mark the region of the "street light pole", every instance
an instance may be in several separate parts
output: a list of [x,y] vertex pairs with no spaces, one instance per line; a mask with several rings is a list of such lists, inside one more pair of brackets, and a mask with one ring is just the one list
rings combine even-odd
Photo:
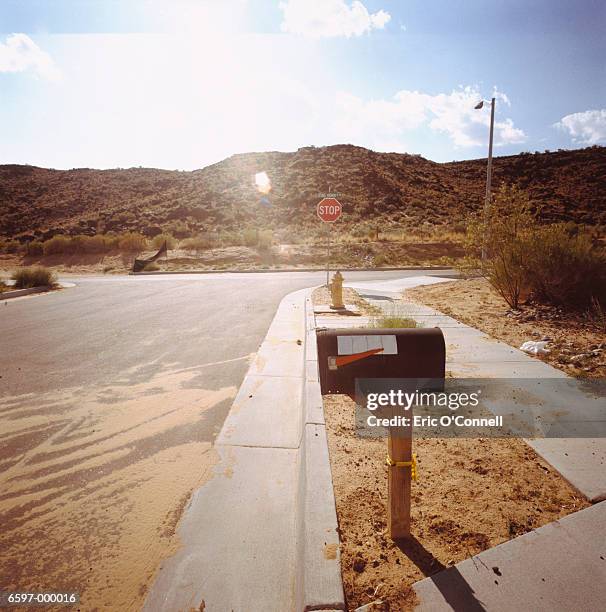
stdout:
[[495,106],[495,98],[493,97],[491,101],[491,113],[490,128],[489,145],[488,160],[487,171],[486,194],[486,198],[485,205],[487,211],[490,205],[491,195],[492,165],[493,141],[494,126]]
[[[495,105],[495,96],[491,100],[491,117],[490,122],[489,145],[487,169],[486,190],[484,206],[484,236],[481,256],[482,260],[486,260],[486,225],[488,221],[488,214],[490,206],[491,198],[492,166],[493,139],[494,127]],[[483,105],[482,101],[474,108],[481,109]]]

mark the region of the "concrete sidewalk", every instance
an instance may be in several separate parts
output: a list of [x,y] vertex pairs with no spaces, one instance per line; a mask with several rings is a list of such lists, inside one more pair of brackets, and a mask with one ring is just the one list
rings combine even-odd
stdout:
[[419,602],[417,610],[424,612],[458,611],[473,612],[484,610],[491,612],[510,612],[515,610],[592,612],[605,609],[606,600],[606,501],[570,515],[474,556],[414,585]]
[[212,478],[194,493],[179,527],[179,536],[183,545],[161,568],[146,600],[145,611],[199,610],[203,601],[206,612],[291,611],[318,610],[343,610],[345,606],[340,574],[337,524],[324,423],[318,412],[321,407],[315,346],[308,345],[316,337],[306,315],[306,300],[311,290],[302,290],[290,294],[282,300],[267,334],[252,363],[214,446],[219,458]]

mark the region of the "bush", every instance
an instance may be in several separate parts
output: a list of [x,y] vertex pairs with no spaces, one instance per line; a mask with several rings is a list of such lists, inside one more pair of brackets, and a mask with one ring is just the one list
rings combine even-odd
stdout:
[[195,237],[184,240],[181,245],[183,249],[190,251],[200,251],[207,250],[213,247],[214,243],[213,239],[208,235],[200,235]]
[[270,230],[264,230],[258,233],[257,248],[261,251],[268,251],[271,247],[273,243],[273,232]]
[[118,242],[118,247],[121,251],[134,253],[144,251],[147,247],[147,240],[142,234],[134,232],[127,232],[122,234]]
[[111,238],[99,234],[94,236],[80,235],[73,236],[57,235],[48,240],[43,243],[44,255],[63,254],[78,254],[103,253],[112,249],[113,243]]
[[72,238],[71,239],[69,247],[71,253],[87,254],[92,253],[103,253],[109,251],[110,248],[103,235],[85,236],[87,235],[79,235]]
[[[482,274],[513,309],[518,309],[521,299],[527,295],[528,289],[525,267],[526,250],[528,245],[528,237],[538,225],[531,211],[530,204],[527,194],[515,186],[504,185],[496,194],[487,213],[483,211],[469,219],[465,244],[467,255],[464,265],[465,271],[476,270]],[[484,251],[485,258],[481,257]]]
[[529,289],[535,299],[542,302],[563,306],[577,310],[588,309],[594,300],[606,306],[606,258],[603,252],[598,251],[587,234],[577,232],[578,228],[565,224],[557,224],[540,228],[536,233],[536,238],[527,241],[524,264]]
[[388,257],[384,253],[380,253],[376,255],[375,254],[373,261],[373,265],[377,267],[385,266],[385,265],[389,263]]
[[152,240],[152,245],[153,249],[158,250],[163,246],[164,242],[166,242],[167,248],[169,250],[174,250],[176,247],[176,239],[170,234],[166,234],[162,233],[155,236]]
[[[528,196],[516,187],[503,186],[497,193],[485,218],[483,214],[474,216],[468,225],[466,269],[478,270],[486,278],[512,308],[517,309],[522,300],[529,297],[539,302],[563,306],[571,310],[587,309],[595,298],[601,304],[606,304],[606,255],[594,246],[589,234],[573,224],[540,225],[536,217],[532,212]],[[485,259],[480,258],[483,247],[486,255]]]
[[25,252],[27,256],[37,257],[43,255],[43,242],[33,240],[25,244]]
[[259,230],[252,228],[246,228],[242,233],[242,240],[244,245],[249,247],[253,247],[258,245],[259,241]]
[[232,231],[222,231],[218,236],[218,243],[224,246],[241,246],[244,244],[242,235],[238,232]]
[[69,237],[62,235],[56,235],[51,238],[43,243],[43,251],[44,255],[63,254],[67,253],[69,247],[70,241]]
[[112,232],[107,234],[103,235],[103,239],[105,244],[108,251],[118,250],[119,246],[120,236]]
[[22,268],[13,273],[12,278],[15,282],[14,287],[19,289],[46,286],[54,286],[56,283],[56,279],[54,273],[46,267],[40,266],[32,266],[34,267]]

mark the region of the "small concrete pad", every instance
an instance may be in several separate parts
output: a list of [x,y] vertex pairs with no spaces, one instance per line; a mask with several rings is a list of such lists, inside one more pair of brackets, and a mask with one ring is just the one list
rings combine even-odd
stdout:
[[315,306],[314,311],[315,314],[336,314],[342,316],[360,316],[360,309],[356,305],[350,304],[345,304],[345,307],[341,309],[336,309],[332,308],[327,304],[323,304]]
[[420,601],[415,610],[433,612],[456,610],[474,611],[507,612],[514,610],[571,610],[582,611],[603,610],[606,595],[606,503],[600,503],[481,553],[414,585],[414,589]]

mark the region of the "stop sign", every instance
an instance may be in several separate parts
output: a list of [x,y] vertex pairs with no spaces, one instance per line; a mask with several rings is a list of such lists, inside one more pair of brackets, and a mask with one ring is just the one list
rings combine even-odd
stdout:
[[342,207],[339,201],[334,198],[324,198],[317,204],[317,216],[324,222],[335,222],[341,215],[342,211]]

